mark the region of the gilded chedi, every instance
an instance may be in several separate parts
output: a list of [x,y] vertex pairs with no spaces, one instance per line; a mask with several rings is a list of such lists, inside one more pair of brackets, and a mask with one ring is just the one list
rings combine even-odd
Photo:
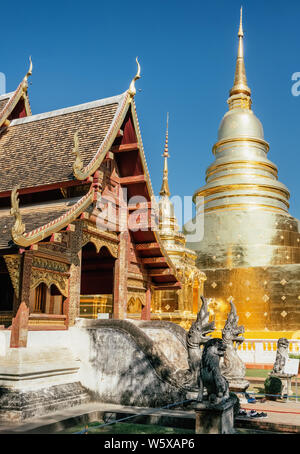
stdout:
[[[245,326],[247,338],[276,338],[284,332],[286,338],[298,337],[300,326],[300,237],[298,221],[289,214],[289,192],[286,186],[278,181],[277,168],[268,158],[269,144],[265,141],[262,124],[251,109],[251,92],[247,82],[244,60],[242,14],[242,10],[238,37],[238,53],[233,87],[228,100],[229,110],[222,119],[218,133],[218,139],[212,150],[216,160],[206,170],[206,184],[195,192],[196,216],[204,216],[204,236],[197,241],[191,241],[187,232],[187,245],[197,253],[197,265],[207,276],[204,289],[205,296],[213,298],[210,309],[215,312],[217,329],[221,330],[224,325],[229,308],[229,301],[234,300],[241,323]],[[191,229],[190,225],[186,225],[185,232]]]

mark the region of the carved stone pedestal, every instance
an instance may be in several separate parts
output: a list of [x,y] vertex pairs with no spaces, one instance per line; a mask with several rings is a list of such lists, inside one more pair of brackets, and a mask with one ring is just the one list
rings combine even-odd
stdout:
[[194,407],[196,415],[196,419],[195,434],[231,434],[235,433],[234,428],[234,414],[233,409],[235,400],[229,397],[227,400],[219,404],[211,404],[207,402],[201,403],[196,403]]
[[[29,418],[46,415],[45,414],[79,405],[90,401],[90,396],[86,389],[82,386],[78,375],[81,362],[75,358],[69,348],[65,347],[48,348],[35,346],[24,348],[9,348],[2,357],[0,353],[0,424],[17,424]],[[38,339],[42,342],[42,336]]]
[[250,384],[248,380],[237,378],[239,379],[233,379],[225,377],[228,380],[229,386],[230,391],[235,392],[241,393],[245,392],[248,388]]

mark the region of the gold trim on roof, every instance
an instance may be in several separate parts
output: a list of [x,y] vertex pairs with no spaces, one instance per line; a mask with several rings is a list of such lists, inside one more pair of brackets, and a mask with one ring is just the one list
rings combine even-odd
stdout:
[[80,172],[83,168],[83,164],[84,165],[82,160],[79,148],[79,143],[78,132],[80,131],[76,131],[73,138],[74,144],[73,153],[74,153],[76,157],[75,160],[73,164],[73,171],[74,175],[75,175]]
[[114,118],[108,131],[103,141],[95,154],[93,158],[86,167],[81,166],[81,159],[78,146],[76,148],[76,143],[73,149],[76,154],[76,158],[75,162],[73,166],[73,172],[75,177],[79,180],[86,180],[90,176],[98,169],[106,155],[106,154],[110,149],[115,139],[116,135],[120,128],[124,120],[129,106],[130,106],[132,98],[129,96],[128,92],[126,92],[123,99],[121,104],[118,108]]
[[89,192],[84,196],[64,214],[52,221],[44,225],[29,232],[25,232],[25,226],[22,222],[22,219],[19,207],[19,201],[17,193],[18,188],[16,187],[12,192],[12,206],[11,213],[15,218],[15,223],[11,230],[12,239],[17,245],[25,247],[39,242],[46,238],[54,233],[58,232],[76,219],[94,200],[94,190],[91,185]]
[[12,238],[21,236],[25,231],[26,226],[25,225],[22,221],[22,219],[19,206],[19,202],[18,191],[20,187],[21,186],[17,185],[13,189],[11,193],[11,207],[10,214],[15,217],[15,222],[12,228]]
[[31,112],[29,102],[27,96],[28,81],[28,77],[31,76],[33,67],[31,57],[30,58],[30,63],[29,68],[25,76],[19,85],[14,93],[10,98],[0,113],[0,129],[4,125],[9,126],[8,118],[11,113],[21,98],[23,96],[26,111],[27,115],[31,115]]

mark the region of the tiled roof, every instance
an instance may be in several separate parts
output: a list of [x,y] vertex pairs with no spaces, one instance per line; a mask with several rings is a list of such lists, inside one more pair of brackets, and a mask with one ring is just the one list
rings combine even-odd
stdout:
[[73,164],[75,160],[73,138],[75,131],[79,131],[80,152],[84,165],[88,164],[94,156],[109,130],[119,107],[125,94],[113,97],[47,113],[35,115],[12,121],[10,125],[0,138],[0,192],[10,191],[18,183],[22,189],[73,180]]
[[[21,208],[22,221],[26,226],[26,231],[30,231],[54,220],[65,213],[74,205],[78,202],[79,198],[75,198],[71,199],[65,199],[61,201],[56,201],[52,203],[45,203],[42,205],[33,205]],[[0,209],[0,249],[4,249],[12,246],[13,242],[11,236],[11,229],[14,223],[14,217],[10,215],[10,209]]]
[[1,112],[5,106],[6,105],[13,94],[14,93],[6,93],[8,94],[4,94],[0,96],[0,114]]

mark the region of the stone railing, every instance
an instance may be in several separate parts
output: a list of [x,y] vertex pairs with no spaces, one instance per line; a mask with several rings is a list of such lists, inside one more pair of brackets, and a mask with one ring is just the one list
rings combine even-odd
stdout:
[[[276,358],[277,344],[278,339],[246,339],[242,344],[238,344],[237,349],[239,355],[244,362],[249,364],[253,363],[260,364],[273,364]],[[289,340],[289,353],[292,354],[300,355],[300,340]]]

